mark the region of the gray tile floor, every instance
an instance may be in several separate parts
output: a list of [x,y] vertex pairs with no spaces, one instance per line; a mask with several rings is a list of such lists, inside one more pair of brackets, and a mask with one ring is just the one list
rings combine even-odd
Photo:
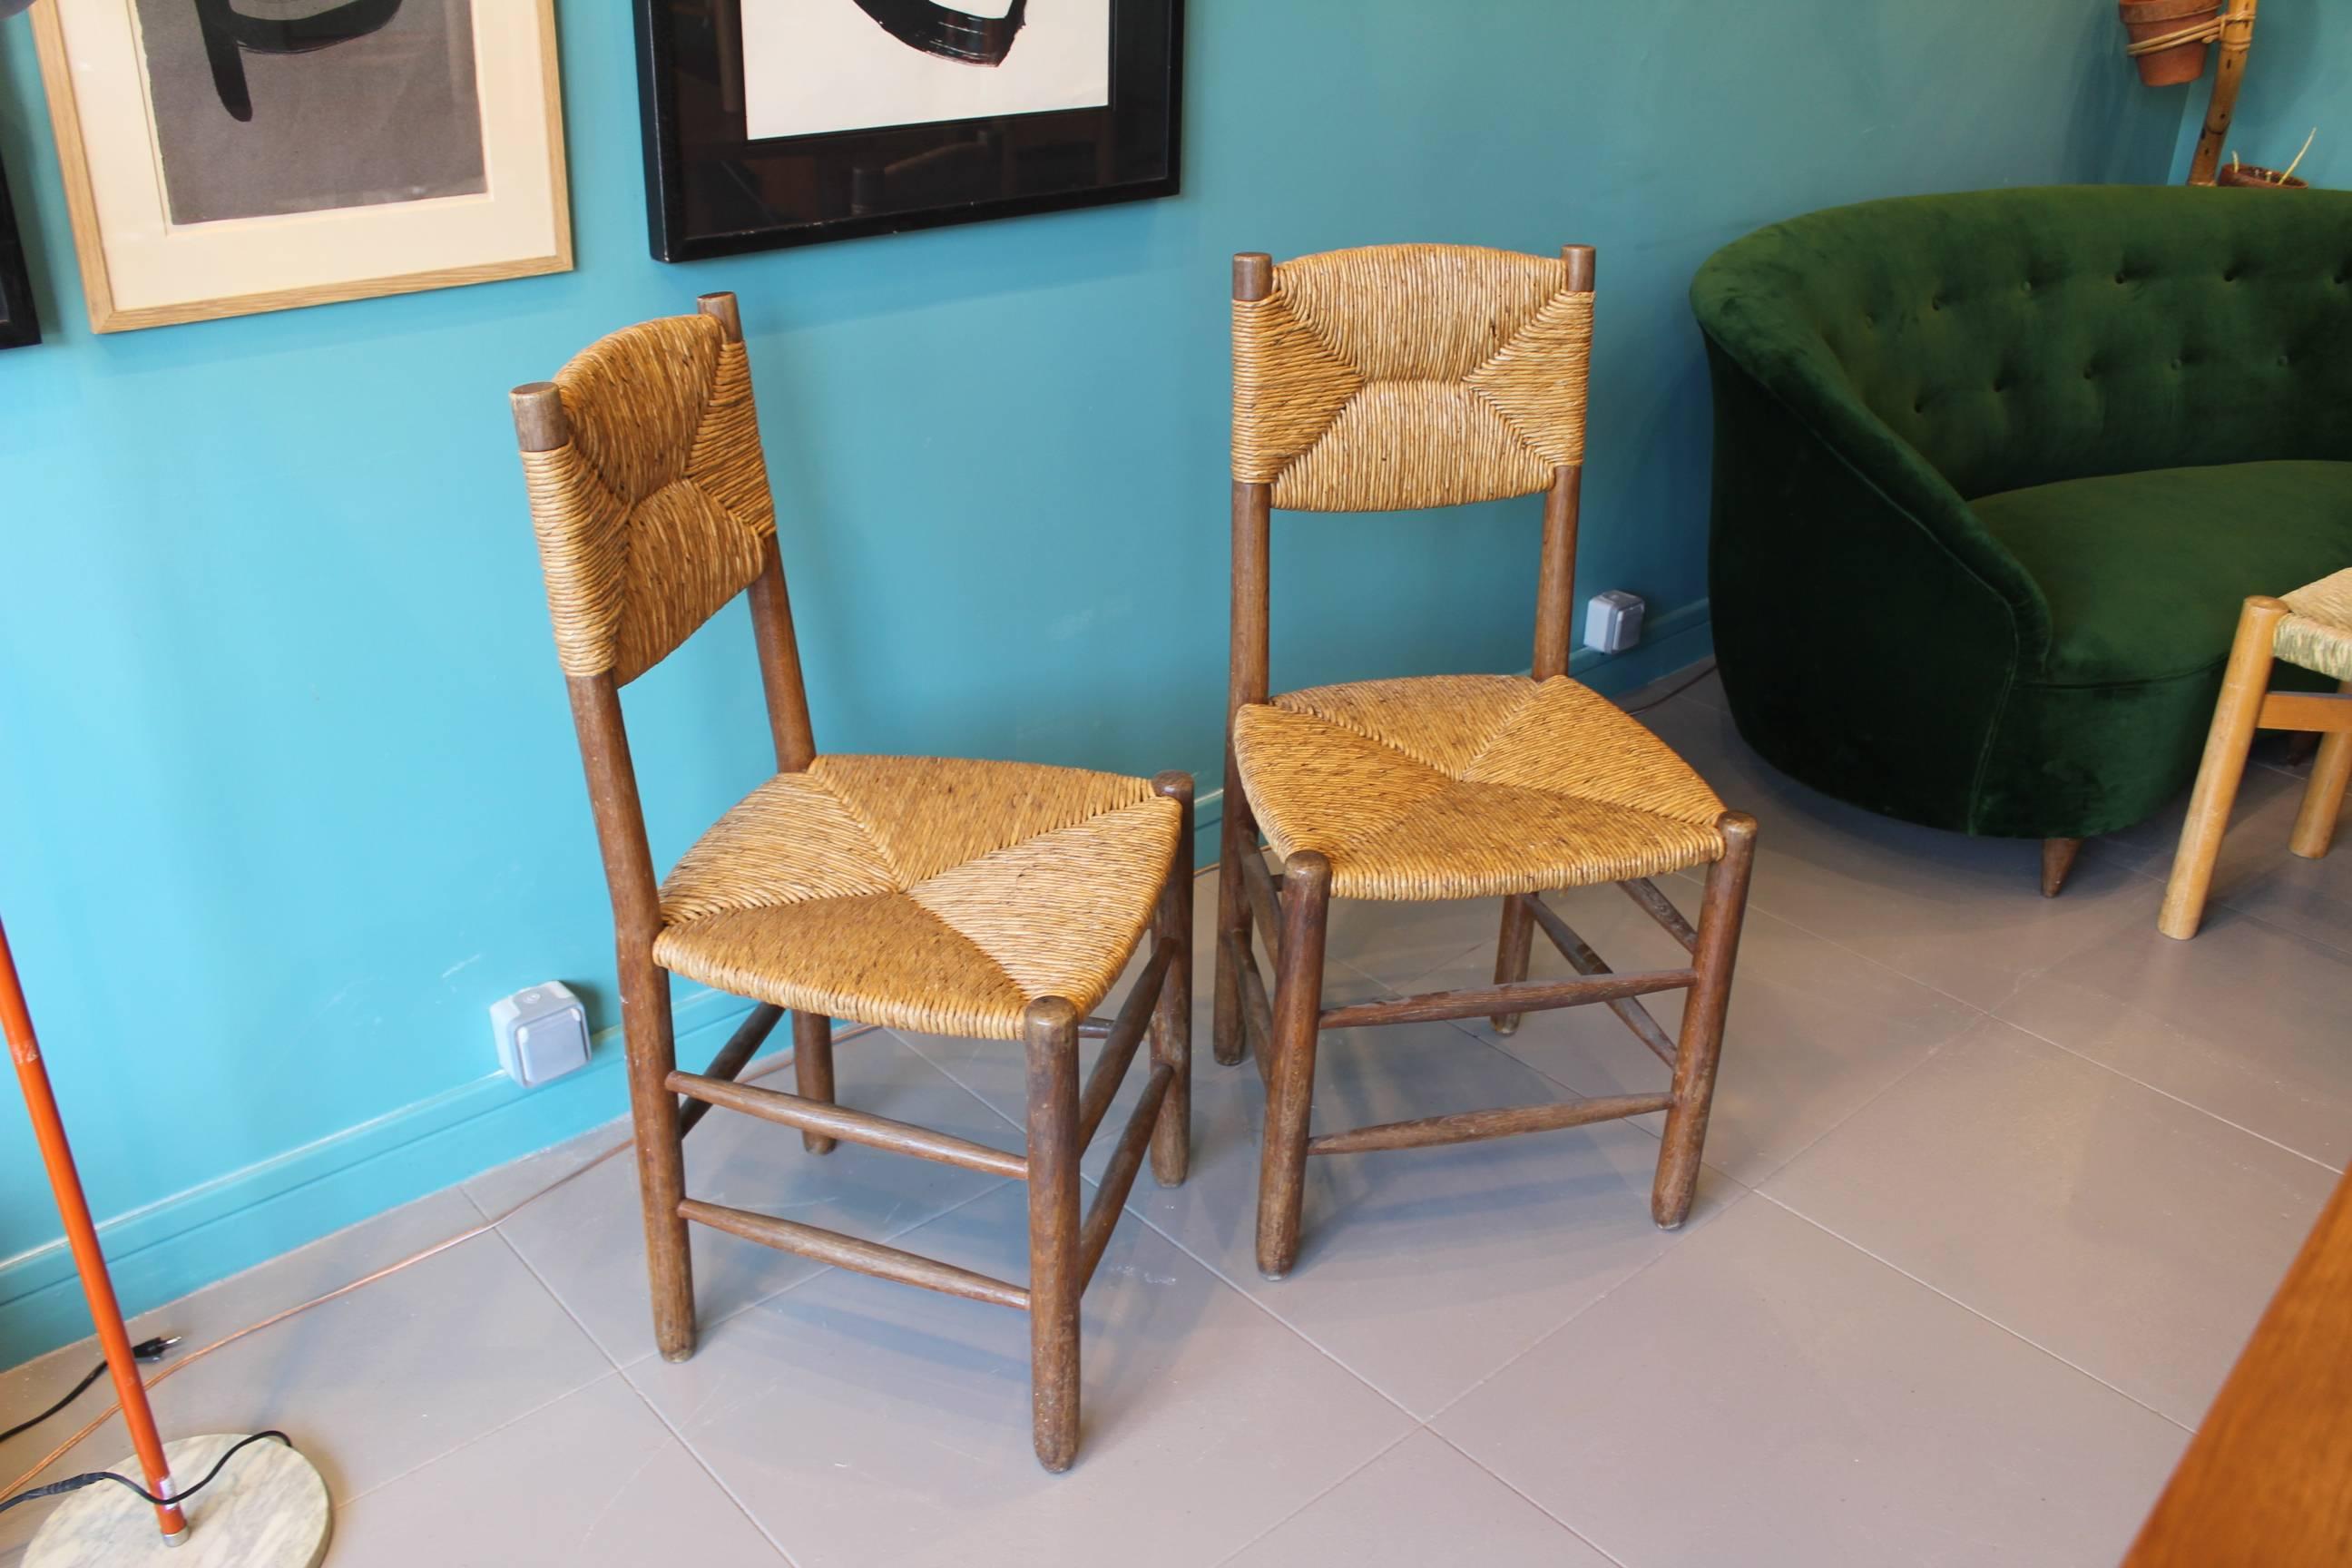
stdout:
[[[630,1169],[612,1160],[435,1259],[243,1342],[164,1385],[158,1404],[174,1432],[286,1426],[322,1465],[341,1505],[333,1568],[761,1564],[1582,1565],[2111,1564],[2120,1555],[2352,1149],[2352,849],[2314,865],[2284,851],[2298,778],[2275,764],[2254,769],[2206,934],[2177,945],[2153,930],[2176,815],[2092,847],[2063,899],[2037,897],[2035,848],[1919,831],[1836,805],[1769,773],[1738,742],[1711,680],[1664,704],[1650,721],[1763,827],[1751,919],[1697,1213],[1673,1237],[1645,1218],[1656,1129],[1629,1122],[1479,1146],[1314,1163],[1303,1265],[1277,1286],[1251,1267],[1256,1079],[1201,1058],[1194,1180],[1173,1193],[1142,1183],[1087,1303],[1086,1447],[1075,1473],[1047,1478],[1029,1459],[1024,1326],[1017,1315],[820,1268],[710,1233],[697,1235],[705,1348],[683,1367],[651,1358]],[[791,1136],[722,1115],[692,1149],[698,1192],[1018,1276],[1024,1213],[1017,1186],[856,1149],[811,1161]],[[1366,1031],[1328,1047],[1318,1111],[1331,1125],[1658,1085],[1655,1062],[1605,1013],[1540,1014],[1507,1041],[1476,1023]],[[613,1143],[610,1128],[290,1255],[144,1319],[203,1342],[495,1216]],[[1009,1047],[875,1033],[842,1047],[843,1097],[881,1113],[1010,1144],[1022,1073]],[[1334,921],[1335,994],[1435,989],[1484,975],[1495,908],[1346,905]],[[1678,956],[1628,901],[1604,888],[1558,900],[1602,952],[1636,966]],[[89,1360],[80,1348],[0,1375],[0,1425],[47,1402]],[[75,1469],[114,1461],[128,1445],[113,1426],[71,1457]],[[0,1564],[14,1568],[30,1521],[0,1519]],[[0,1453],[0,1480],[39,1452],[29,1437]]]

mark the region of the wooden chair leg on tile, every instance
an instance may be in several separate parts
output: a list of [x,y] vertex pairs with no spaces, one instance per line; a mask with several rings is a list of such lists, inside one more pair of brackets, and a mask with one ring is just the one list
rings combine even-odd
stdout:
[[1311,850],[1291,855],[1285,868],[1281,913],[1283,923],[1273,1005],[1272,1069],[1268,1088],[1262,1158],[1257,1230],[1257,1258],[1260,1273],[1271,1279],[1282,1279],[1295,1264],[1299,1251],[1304,1182],[1320,1023],[1323,973],[1331,872],[1327,858]]
[[1218,890],[1218,938],[1213,951],[1214,1005],[1213,1019],[1213,1054],[1219,1065],[1231,1066],[1244,1060],[1248,1047],[1244,1032],[1242,983],[1237,967],[1229,960],[1226,935],[1236,938],[1232,949],[1249,952],[1252,930],[1251,908],[1241,857],[1258,853],[1257,830],[1234,768],[1229,759],[1223,789]]
[[2283,599],[2258,595],[2246,599],[2158,923],[2163,934],[2181,941],[2194,936],[2200,923],[2213,871],[2268,689],[2278,621],[2289,612]]
[[1700,1169],[1752,868],[1756,820],[1743,813],[1727,813],[1717,822],[1726,847],[1706,875],[1693,961],[1696,981],[1685,1002],[1671,1092],[1653,1196],[1654,1220],[1663,1229],[1679,1228],[1688,1215]]
[[1027,1136],[1034,1440],[1036,1458],[1048,1472],[1068,1470],[1076,1454],[1080,1416],[1080,1303],[1086,1283],[1080,1254],[1081,1210],[1077,1054],[1079,1017],[1072,1005],[1057,997],[1032,1002],[1024,1017],[1027,1065]]
[[[797,1011],[793,1014],[795,1089],[803,1099],[831,1104],[835,1102],[832,1025],[830,1016]],[[803,1132],[803,1149],[814,1155],[829,1154],[836,1146],[837,1140],[821,1133]]]
[[627,1073],[645,1227],[656,1346],[665,1360],[675,1363],[690,1359],[698,1346],[693,1277],[688,1223],[679,1209],[686,1194],[679,1103],[667,1083],[677,1066],[667,975],[646,953],[622,957],[619,972]]
[[2078,837],[2053,837],[2042,840],[2041,891],[2044,898],[2055,898],[2060,893],[2074,864],[2084,840]]
[[1193,781],[1188,773],[1169,771],[1154,778],[1154,793],[1178,802],[1181,813],[1177,848],[1154,921],[1153,937],[1174,951],[1153,1012],[1150,1028],[1154,1062],[1170,1068],[1171,1078],[1155,1125],[1151,1153],[1154,1178],[1163,1188],[1181,1185],[1189,1174],[1192,1064],[1192,946],[1195,846]]
[[[2337,731],[2322,738],[2290,843],[2293,853],[2305,858],[2320,858],[2328,851],[2352,778],[2352,731]],[[2340,683],[2339,692],[2352,696],[2352,679]]]
[[[1535,921],[1532,911],[1522,899],[1515,896],[1504,898],[1495,975],[1497,986],[1524,981],[1528,973]],[[1507,1037],[1515,1033],[1523,1020],[1520,1014],[1493,1016],[1490,1021],[1496,1033]]]

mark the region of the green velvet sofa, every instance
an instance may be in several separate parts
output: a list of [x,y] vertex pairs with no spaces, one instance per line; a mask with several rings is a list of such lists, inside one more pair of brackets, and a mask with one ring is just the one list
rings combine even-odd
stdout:
[[1772,764],[1811,786],[1886,816],[1967,833],[2069,841],[2124,827],[2155,812],[2192,779],[2242,597],[2286,591],[2352,564],[2352,193],[2080,186],[1876,201],[1795,218],[1729,245],[1703,267],[1691,291],[1710,361],[1716,417],[1710,595],[1723,687],[1742,736]]

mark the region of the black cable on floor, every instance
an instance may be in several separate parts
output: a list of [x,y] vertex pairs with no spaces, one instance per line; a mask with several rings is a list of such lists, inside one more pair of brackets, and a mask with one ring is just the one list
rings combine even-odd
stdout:
[[1630,716],[1651,710],[1702,682],[1717,669],[1716,660],[1710,658],[1705,662],[1705,667],[1666,692],[1638,706],[1625,710]]
[[[107,1373],[108,1366],[102,1361],[68,1394],[47,1410],[0,1433],[1,1445],[55,1417],[69,1406]],[[173,1348],[181,1342],[177,1337],[152,1339],[133,1347],[134,1359],[143,1363],[160,1360]]]
[[168,1499],[157,1497],[126,1477],[110,1472],[99,1472],[74,1477],[31,1489],[0,1502],[0,1514],[27,1503],[62,1496],[109,1481],[124,1487],[150,1504],[160,1507],[167,1503],[184,1503],[209,1487],[239,1452],[256,1444],[272,1439],[293,1448],[289,1436],[274,1429],[256,1434],[235,1444],[200,1481]]

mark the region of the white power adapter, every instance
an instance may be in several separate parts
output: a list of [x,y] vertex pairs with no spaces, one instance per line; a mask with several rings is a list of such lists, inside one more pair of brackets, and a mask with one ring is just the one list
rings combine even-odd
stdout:
[[1593,596],[1589,602],[1584,637],[1586,646],[1601,653],[1615,653],[1633,647],[1639,642],[1646,605],[1640,596],[1622,590],[1609,590]]
[[587,1067],[590,1057],[590,1039],[583,1004],[561,982],[550,982],[518,992],[493,1004],[489,1009],[501,1067],[521,1088],[535,1088]]

